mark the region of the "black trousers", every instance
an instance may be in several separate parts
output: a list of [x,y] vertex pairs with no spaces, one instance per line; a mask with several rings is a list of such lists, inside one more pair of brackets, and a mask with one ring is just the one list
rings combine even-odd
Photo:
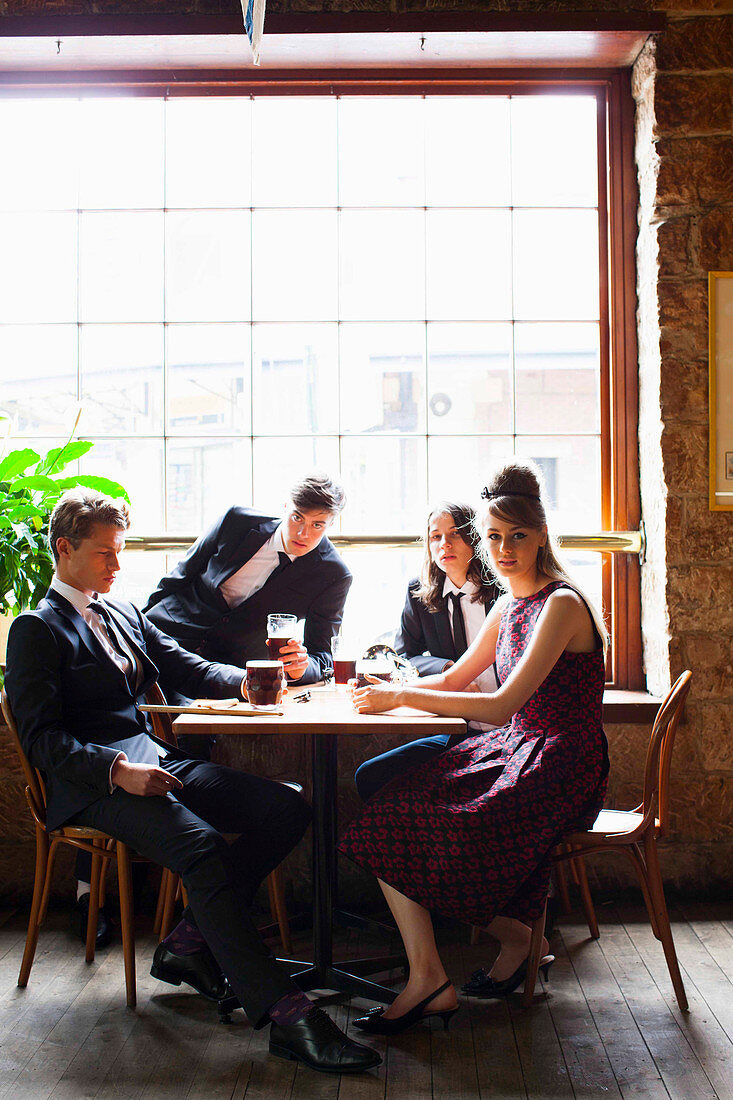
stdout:
[[442,734],[420,739],[392,749],[363,763],[357,770],[354,777],[359,796],[364,802],[369,799],[388,782],[443,752],[451,741],[450,735]]
[[[131,846],[139,853],[181,875],[195,921],[255,1028],[268,1023],[268,1009],[281,997],[296,990],[294,982],[263,943],[251,918],[251,905],[258,886],[303,836],[310,820],[310,808],[301,795],[284,785],[206,761],[165,759],[160,764],[185,784],[175,795],[140,797],[119,789],[92,804],[74,817],[74,823],[97,827]],[[240,834],[231,846],[222,833]]]

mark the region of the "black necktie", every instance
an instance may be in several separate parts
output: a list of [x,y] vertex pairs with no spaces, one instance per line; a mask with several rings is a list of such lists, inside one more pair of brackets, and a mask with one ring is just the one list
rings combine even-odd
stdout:
[[464,619],[460,602],[464,594],[463,592],[455,593],[453,592],[448,594],[453,604],[453,613],[452,624],[454,643],[456,658],[462,656],[468,648],[465,627]]
[[279,551],[278,554],[279,562],[273,571],[266,580],[270,581],[282,572],[285,568],[291,564],[291,560],[286,552]]
[[137,676],[137,669],[135,660],[122,642],[119,631],[107,607],[99,601],[92,601],[88,604],[88,608],[96,612],[104,624],[109,641],[115,650],[127,663],[129,671],[125,673],[128,684],[133,692]]

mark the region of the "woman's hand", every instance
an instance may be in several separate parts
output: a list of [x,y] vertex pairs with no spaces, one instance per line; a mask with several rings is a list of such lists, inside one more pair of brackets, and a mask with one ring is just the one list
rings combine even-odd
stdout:
[[349,685],[355,710],[359,713],[381,713],[392,709],[400,705],[399,697],[402,689],[394,685],[367,674],[366,678],[369,682],[367,686],[359,688],[357,680],[350,680]]

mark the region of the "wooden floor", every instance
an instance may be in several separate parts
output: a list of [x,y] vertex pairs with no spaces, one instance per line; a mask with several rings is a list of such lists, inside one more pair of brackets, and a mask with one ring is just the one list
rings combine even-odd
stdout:
[[[354,1077],[329,1077],[267,1055],[267,1029],[254,1033],[240,1011],[229,1028],[217,1022],[214,1008],[197,995],[157,982],[148,975],[153,939],[141,933],[138,945],[138,1009],[126,1010],[120,945],[108,947],[90,967],[84,963],[82,944],[70,935],[68,915],[54,915],[42,932],[30,985],[24,992],[15,987],[25,933],[22,914],[0,915],[0,1097],[66,1100],[86,1098],[171,1098],[273,1100],[301,1097],[345,1100],[506,1097],[733,1098],[733,908],[693,905],[673,913],[673,929],[690,1003],[690,1014],[681,1015],[674,1000],[660,945],[654,940],[640,910],[601,908],[601,940],[589,941],[586,928],[573,918],[562,918],[551,940],[557,960],[532,1009],[523,1011],[517,994],[507,1001],[464,1001],[447,1034],[426,1024],[390,1043],[374,1040],[386,1057],[379,1070]],[[450,974],[460,982],[493,955],[489,944],[469,948],[464,937],[450,935],[443,950]],[[383,947],[372,939],[345,931],[340,938],[341,955]],[[332,1001],[326,1005],[342,1027],[357,1008]],[[307,953],[307,938],[300,938],[299,951]]]

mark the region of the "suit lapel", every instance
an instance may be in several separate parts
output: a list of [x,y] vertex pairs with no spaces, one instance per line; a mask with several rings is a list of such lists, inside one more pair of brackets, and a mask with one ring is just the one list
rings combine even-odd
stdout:
[[443,654],[451,660],[456,660],[455,646],[450,624],[450,614],[447,599],[443,598],[443,608],[434,617],[435,627],[438,638],[438,653]]
[[[60,614],[65,618],[73,630],[77,633],[92,655],[97,660],[103,660],[114,668],[114,664],[104,651],[100,643],[80,613],[60,594],[50,589],[46,597],[47,602]],[[119,675],[124,675],[118,668]]]
[[278,520],[266,520],[251,529],[238,542],[229,558],[223,562],[212,579],[212,584],[218,589],[220,585],[240,569],[262,548],[278,526]]
[[148,687],[152,681],[157,678],[158,669],[135,639],[128,621],[123,614],[110,604],[106,602],[106,607],[116,627],[138,662],[140,671],[140,686],[135,694],[139,694],[142,689]]

